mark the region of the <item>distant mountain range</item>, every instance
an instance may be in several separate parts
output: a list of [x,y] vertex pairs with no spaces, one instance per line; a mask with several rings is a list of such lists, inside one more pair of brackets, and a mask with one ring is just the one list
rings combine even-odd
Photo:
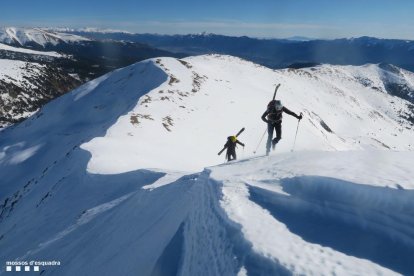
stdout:
[[[30,73],[28,83],[37,83],[36,87],[43,91],[33,90],[30,85],[11,81],[7,68],[1,68],[0,73],[1,95],[0,125],[5,126],[23,120],[51,99],[64,93],[85,82],[118,68],[124,67],[139,61],[155,57],[174,57],[181,58],[186,56],[215,53],[233,55],[274,69],[285,68],[298,68],[311,67],[319,64],[358,65],[373,63],[392,71],[392,64],[414,72],[414,41],[392,40],[364,37],[352,39],[316,40],[300,37],[293,37],[289,39],[263,39],[244,37],[235,37],[204,33],[198,34],[178,35],[135,34],[114,30],[103,30],[92,28],[76,29],[62,28],[55,29],[37,28],[21,28],[5,27],[0,29],[0,60],[10,60],[23,62],[13,64],[25,72],[25,68],[40,68],[36,74]],[[391,84],[388,89],[398,95],[411,95],[404,85]]]
[[[0,42],[9,45],[17,47],[23,47],[43,51],[55,51],[71,56],[71,59],[59,60],[53,60],[54,63],[58,62],[60,66],[65,68],[70,71],[75,72],[83,79],[87,80],[92,79],[117,68],[123,67],[142,60],[158,56],[181,57],[182,55],[172,53],[164,50],[160,50],[142,43],[136,42],[116,41],[109,39],[96,39],[67,32],[61,32],[67,29],[22,28],[6,27],[8,28],[0,28]],[[84,30],[85,34],[91,33]],[[0,58],[4,58],[4,54],[0,56]]]
[[71,29],[67,28],[50,29],[38,28],[0,28],[0,43],[21,47],[28,47],[38,50],[57,51],[71,55],[81,64],[80,76],[93,78],[116,68],[122,67],[143,59],[159,56],[176,57],[214,53],[232,55],[246,59],[274,69],[290,67],[297,68],[313,66],[319,64],[348,65],[363,65],[369,63],[377,64],[382,63],[392,64],[414,72],[414,41],[366,37],[328,40],[312,39],[298,36],[287,39],[262,39],[243,36],[237,37],[203,33],[199,34],[177,35],[137,34],[114,30],[102,30],[94,28]]
[[361,65],[369,63],[386,63],[393,64],[414,72],[414,41],[365,37],[346,39],[324,40],[295,37],[291,39],[260,39],[243,36],[237,37],[209,34],[173,35],[139,34],[120,32],[72,31],[71,31],[72,34],[81,35],[93,39],[109,39],[145,43],[153,47],[176,53],[185,53],[189,55],[206,54],[210,53],[227,54],[240,57],[273,68],[298,67],[305,67],[325,63],[337,65]]
[[157,49],[142,43],[107,40],[96,40],[77,35],[62,32],[62,30],[51,30],[36,28],[0,28],[0,129],[11,124],[21,121],[35,112],[48,101],[69,91],[87,81],[98,77],[112,70],[149,58],[161,56],[171,56],[175,57],[180,55]]

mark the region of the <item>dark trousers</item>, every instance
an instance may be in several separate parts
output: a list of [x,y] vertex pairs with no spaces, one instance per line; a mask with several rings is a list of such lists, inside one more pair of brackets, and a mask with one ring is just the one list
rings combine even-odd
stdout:
[[[274,143],[272,144],[277,144],[281,138],[282,133],[282,129],[281,122],[277,122],[279,123],[268,123],[268,137],[266,147],[266,153],[267,155],[270,151],[272,142]],[[276,132],[276,136],[272,141],[274,129]]]
[[229,161],[235,160],[237,159],[235,150],[228,150],[226,154],[228,162]]

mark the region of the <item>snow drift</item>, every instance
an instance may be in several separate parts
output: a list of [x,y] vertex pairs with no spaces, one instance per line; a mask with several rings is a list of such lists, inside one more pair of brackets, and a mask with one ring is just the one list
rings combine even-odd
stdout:
[[[0,132],[0,263],[4,266],[6,261],[59,260],[61,266],[42,266],[43,275],[275,275],[305,274],[328,275],[377,275],[412,274],[414,270],[409,258],[414,252],[413,190],[412,150],[413,133],[411,101],[391,95],[385,81],[402,83],[410,89],[414,79],[409,72],[390,73],[376,64],[359,67],[322,66],[308,69],[274,71],[236,58],[225,56],[200,56],[182,60],[163,58],[144,61],[102,76],[51,102],[29,119]],[[277,82],[282,84],[278,96],[289,109],[306,114],[300,125],[295,152],[290,152],[297,122],[294,118],[284,115],[283,137],[274,156],[264,157],[264,143],[256,157],[252,153],[266,127],[260,118]],[[243,126],[247,128],[240,138],[247,145],[245,150],[237,149],[242,161],[220,165],[222,158],[216,155],[228,137]]]

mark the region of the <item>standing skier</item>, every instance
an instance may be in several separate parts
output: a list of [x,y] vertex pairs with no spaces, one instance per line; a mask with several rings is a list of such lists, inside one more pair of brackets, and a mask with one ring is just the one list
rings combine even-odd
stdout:
[[227,149],[226,153],[226,157],[228,161],[236,160],[237,159],[236,152],[236,147],[238,143],[244,147],[246,145],[239,141],[238,141],[236,136],[229,136],[225,145],[223,146]]
[[[303,119],[302,118],[302,114],[298,115],[290,110],[283,106],[280,100],[272,100],[268,105],[267,109],[262,115],[261,119],[268,124],[268,138],[266,146],[266,155],[269,155],[271,145],[272,145],[273,150],[281,138],[282,130],[282,113],[284,112],[290,115],[295,117],[299,120]],[[276,130],[276,136],[272,141],[273,135],[273,131]]]

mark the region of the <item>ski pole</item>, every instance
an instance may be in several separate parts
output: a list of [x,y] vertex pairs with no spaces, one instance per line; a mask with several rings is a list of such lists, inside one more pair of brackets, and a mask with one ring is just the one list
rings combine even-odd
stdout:
[[[291,152],[293,152],[295,147],[296,140],[299,127],[300,120],[298,120],[298,123],[295,136],[294,141],[294,142]],[[299,114],[302,115],[302,113]]]
[[254,152],[252,153],[256,154],[257,151],[266,133],[267,129],[268,128],[266,128],[259,142],[259,143],[256,148]]

